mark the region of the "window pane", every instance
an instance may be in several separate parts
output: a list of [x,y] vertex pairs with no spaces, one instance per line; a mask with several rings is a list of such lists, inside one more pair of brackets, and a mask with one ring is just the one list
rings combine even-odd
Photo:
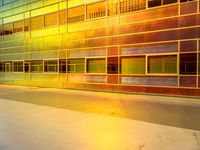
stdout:
[[106,64],[105,59],[88,59],[87,62],[87,73],[105,73],[106,71],[105,66],[106,68]]
[[67,20],[67,10],[63,10],[59,11],[59,24],[66,24]]
[[99,2],[97,3],[88,5],[87,8],[87,19],[89,19],[101,17],[105,16],[106,5],[105,4],[107,3],[103,2]]
[[2,62],[0,62],[0,72],[4,72],[4,63]]
[[4,65],[5,69],[4,67],[5,71],[6,72],[12,72],[12,62],[6,62],[4,63],[5,67]]
[[177,3],[177,0],[163,0],[163,5],[168,4]]
[[71,73],[84,73],[85,69],[85,59],[71,59],[69,60],[68,61],[68,72]]
[[51,13],[53,14],[49,14],[45,15],[45,27],[54,26],[58,24],[57,21],[58,23],[58,18],[57,13]]
[[4,35],[3,34],[3,25],[0,25],[0,36]]
[[193,1],[195,0],[180,0],[180,2],[184,2]]
[[180,74],[196,74],[197,70],[197,54],[195,53],[191,54],[191,53],[187,54],[180,54]]
[[43,72],[43,61],[41,60],[34,60],[32,61],[31,62],[31,72],[36,72],[34,73],[38,72],[36,73]]
[[145,74],[145,56],[138,56],[136,57],[129,57],[121,58],[121,73],[124,74]]
[[108,57],[107,61],[108,61],[107,65],[108,63],[107,70],[108,70],[108,74],[118,74],[118,57]]
[[81,6],[77,7],[68,9],[68,23],[72,23],[82,21],[84,20],[84,15],[85,17],[84,13],[85,15],[85,6]]
[[30,71],[30,61],[25,61],[24,64],[24,71],[25,73],[29,73]]
[[23,61],[18,61],[13,63],[13,68],[14,70],[12,71],[17,72],[23,72]]
[[120,0],[120,7],[119,5],[120,9],[120,13],[132,12],[133,11],[145,9],[146,5],[146,0]]
[[22,21],[17,21],[19,22],[14,22],[14,31],[13,29],[14,33],[18,32],[22,32],[23,30],[24,22]]
[[59,72],[62,73],[66,73],[66,60],[64,59],[60,60],[59,61]]
[[9,24],[4,24],[3,27],[4,31],[4,35],[12,34],[13,32],[13,23],[7,23]]
[[161,73],[172,74],[170,73],[174,74],[177,73],[177,56],[175,55],[171,55],[167,56],[152,56],[148,57],[148,72],[151,73],[159,73],[163,74]]
[[48,60],[44,61],[44,72],[57,72],[57,67],[58,63],[57,65],[57,60]]
[[116,15],[118,11],[118,0],[109,0],[108,3],[108,16]]
[[30,30],[30,19],[26,19],[24,22],[24,30],[25,32]]
[[152,7],[160,6],[161,4],[161,0],[148,0],[148,6],[149,8]]
[[31,18],[31,30],[38,30],[43,28],[44,26],[44,17],[42,16],[36,16],[38,17]]

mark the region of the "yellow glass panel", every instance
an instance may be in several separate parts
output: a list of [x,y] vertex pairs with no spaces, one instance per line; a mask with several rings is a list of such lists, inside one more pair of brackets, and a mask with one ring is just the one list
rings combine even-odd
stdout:
[[43,1],[41,0],[33,3],[29,3],[31,4],[27,5],[27,10],[30,10],[39,8],[43,6]]
[[70,0],[72,1],[68,1],[68,8],[76,7],[77,6],[85,4],[85,1],[83,0]]
[[118,12],[118,0],[109,0],[108,3],[108,16],[116,15]]
[[59,5],[59,10],[66,9],[67,8],[67,4],[65,0],[64,2],[60,2]]
[[12,20],[13,16],[5,18],[4,17],[3,22],[6,23],[12,22]]
[[31,35],[32,39],[34,37],[40,37],[44,35],[44,30],[38,30],[34,31],[31,31]]
[[30,18],[30,12],[25,12],[24,15],[25,20],[26,18]]
[[39,8],[41,9],[32,10],[31,13],[31,17],[32,17],[44,14],[44,12],[43,8]]
[[26,5],[22,6],[21,6],[13,9],[13,14],[16,14],[21,13],[25,11],[26,11]]
[[62,36],[61,35],[58,35],[54,36],[50,36],[44,37],[44,50],[57,50],[62,49]]
[[49,5],[55,3],[56,3],[60,0],[44,0],[44,5]]
[[15,14],[12,18],[13,23],[15,21],[23,20],[24,18],[24,14],[22,12],[21,14],[16,15]]
[[44,13],[47,14],[45,13],[49,13],[53,12],[58,11],[58,4],[53,4],[55,5],[52,5],[44,7]]
[[56,27],[52,27],[54,28],[50,28],[44,29],[44,36],[51,35],[59,34],[58,33],[59,30],[58,29],[60,28]]

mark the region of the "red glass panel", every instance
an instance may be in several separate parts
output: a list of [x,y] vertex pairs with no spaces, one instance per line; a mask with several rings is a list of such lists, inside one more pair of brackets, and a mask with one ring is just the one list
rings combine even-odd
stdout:
[[180,86],[183,87],[196,87],[196,76],[180,76]]
[[193,41],[182,41],[180,44],[180,51],[183,52],[192,51],[196,51],[197,49],[197,41],[195,40],[191,40]]

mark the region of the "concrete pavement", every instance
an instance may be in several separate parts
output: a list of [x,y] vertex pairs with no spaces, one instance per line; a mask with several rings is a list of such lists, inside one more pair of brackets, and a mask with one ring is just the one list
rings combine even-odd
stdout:
[[155,124],[139,121],[122,118],[101,115],[81,112],[44,106],[19,102],[8,101],[0,99],[0,149],[3,150],[162,150],[200,150],[200,131],[167,126]]
[[162,150],[200,150],[200,104],[199,99],[187,98],[140,95],[132,95],[113,93],[94,92],[86,91],[70,90],[43,88],[10,86],[0,85],[0,150]]
[[49,88],[27,87],[19,86],[0,85],[0,98],[10,100],[29,103],[66,109],[77,111],[92,113],[108,115],[143,121],[148,122],[165,125],[184,128],[191,129],[200,130],[200,99],[194,98],[167,97],[161,96],[140,95],[128,94],[97,92],[74,90],[59,89]]

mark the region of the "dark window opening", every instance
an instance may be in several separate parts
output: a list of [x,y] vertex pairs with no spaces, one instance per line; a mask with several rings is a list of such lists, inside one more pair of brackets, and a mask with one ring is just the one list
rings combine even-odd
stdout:
[[161,0],[148,0],[148,7],[151,8],[152,7],[161,6],[162,3]]
[[0,72],[4,72],[4,63],[2,62],[0,62]]
[[13,33],[13,23],[7,23],[9,24],[4,24],[3,27],[3,33],[4,35],[8,35]]
[[163,0],[163,5],[172,4],[173,3],[177,3],[177,0]]
[[67,69],[66,71],[66,60],[65,59],[61,59],[60,61],[59,59],[59,73],[66,73]]
[[108,57],[107,60],[107,65],[108,63],[107,70],[108,74],[118,74],[118,57]]
[[57,62],[58,64],[57,60],[45,60],[44,63],[44,72],[57,72],[58,68],[58,66]]
[[17,62],[13,62],[13,71],[16,72],[23,72],[23,61],[15,61]]
[[196,74],[197,72],[197,54],[195,53],[190,54],[190,53],[188,54],[180,54],[180,74]]
[[32,60],[31,63],[31,72],[36,73],[42,73],[43,71],[43,61],[41,60]]
[[29,73],[30,71],[30,62],[29,61],[25,61],[24,64],[24,71],[25,73]]

